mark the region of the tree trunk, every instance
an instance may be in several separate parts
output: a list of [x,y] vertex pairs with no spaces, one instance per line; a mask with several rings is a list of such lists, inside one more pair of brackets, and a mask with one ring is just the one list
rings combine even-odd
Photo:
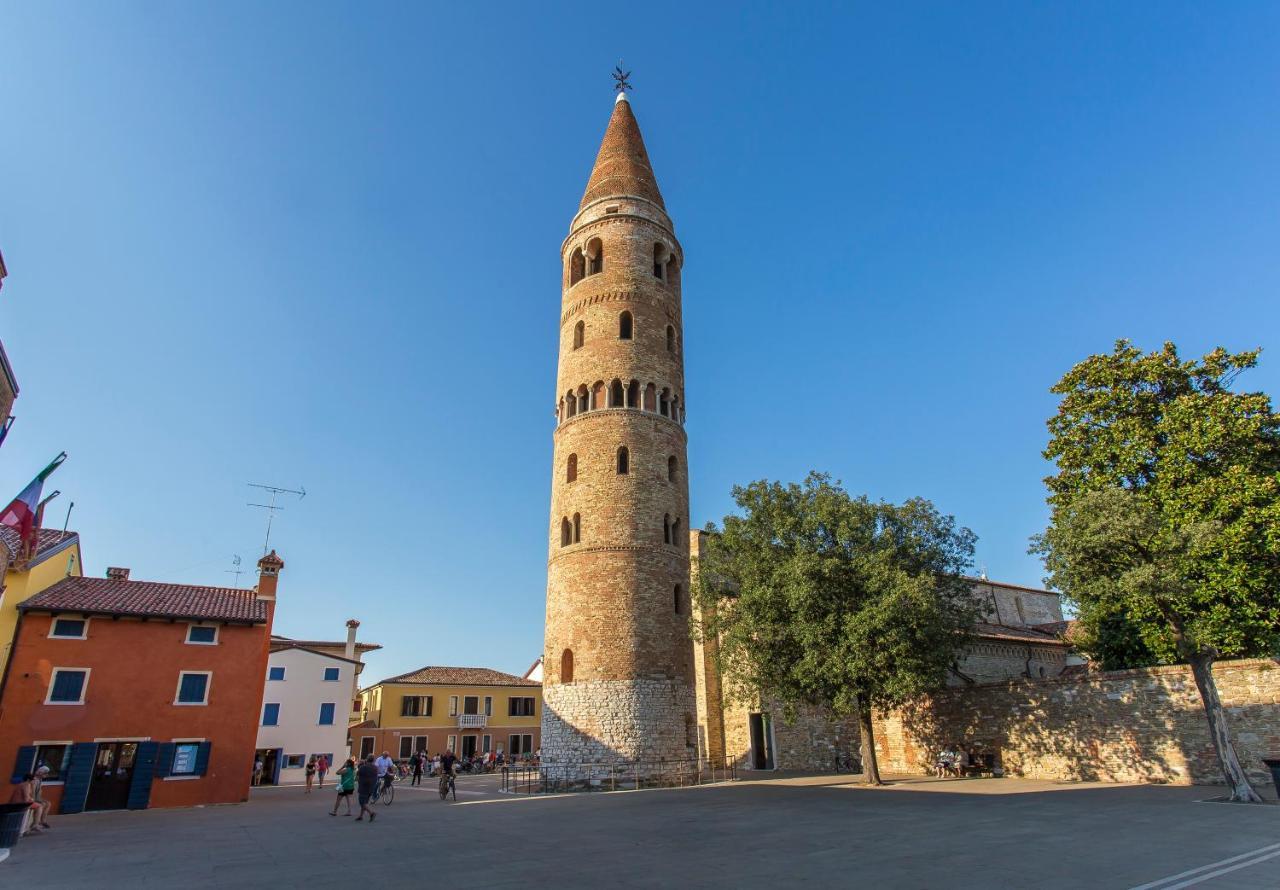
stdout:
[[1262,803],[1261,799],[1251,786],[1241,766],[1231,740],[1226,716],[1219,697],[1212,671],[1213,651],[1201,648],[1188,656],[1208,722],[1211,737],[1226,783],[1232,790],[1230,801]]
[[871,708],[860,701],[858,707],[858,714],[860,733],[860,743],[865,784],[870,785],[880,785],[884,784],[881,779],[876,758]]

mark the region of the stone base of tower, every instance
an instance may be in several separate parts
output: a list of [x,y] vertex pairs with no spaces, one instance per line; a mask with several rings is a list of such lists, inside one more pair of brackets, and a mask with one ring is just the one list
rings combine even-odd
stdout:
[[541,764],[571,771],[575,765],[633,763],[652,764],[655,772],[663,762],[698,760],[695,690],[690,685],[674,680],[634,679],[589,681],[544,685],[541,748]]

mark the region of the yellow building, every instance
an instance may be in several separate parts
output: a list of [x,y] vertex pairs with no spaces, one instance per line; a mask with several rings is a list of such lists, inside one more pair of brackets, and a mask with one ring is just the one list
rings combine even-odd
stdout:
[[360,691],[361,720],[350,727],[352,755],[380,754],[383,750],[402,760],[421,750],[433,755],[451,749],[460,756],[502,751],[508,759],[530,754],[539,750],[542,709],[541,683],[487,668],[427,667],[384,680]]
[[0,526],[0,562],[5,566],[4,585],[0,592],[0,670],[7,669],[9,655],[18,622],[18,605],[65,577],[82,575],[82,560],[78,533],[46,528],[40,529],[34,555],[24,560],[22,543],[17,531],[6,526]]

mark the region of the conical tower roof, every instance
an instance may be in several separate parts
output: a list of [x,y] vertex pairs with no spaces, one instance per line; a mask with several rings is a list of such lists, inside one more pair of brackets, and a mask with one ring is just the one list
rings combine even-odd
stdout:
[[654,175],[637,121],[624,93],[619,93],[579,209],[594,201],[609,196],[636,195],[646,198],[665,210],[665,206]]

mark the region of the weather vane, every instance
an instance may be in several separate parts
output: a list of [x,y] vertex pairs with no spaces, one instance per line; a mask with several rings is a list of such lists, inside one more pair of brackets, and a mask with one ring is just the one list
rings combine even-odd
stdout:
[[623,93],[629,89],[633,89],[633,86],[628,82],[628,78],[632,75],[630,71],[623,71],[621,59],[619,63],[615,68],[615,72],[611,75],[615,81],[615,88],[619,93]]

